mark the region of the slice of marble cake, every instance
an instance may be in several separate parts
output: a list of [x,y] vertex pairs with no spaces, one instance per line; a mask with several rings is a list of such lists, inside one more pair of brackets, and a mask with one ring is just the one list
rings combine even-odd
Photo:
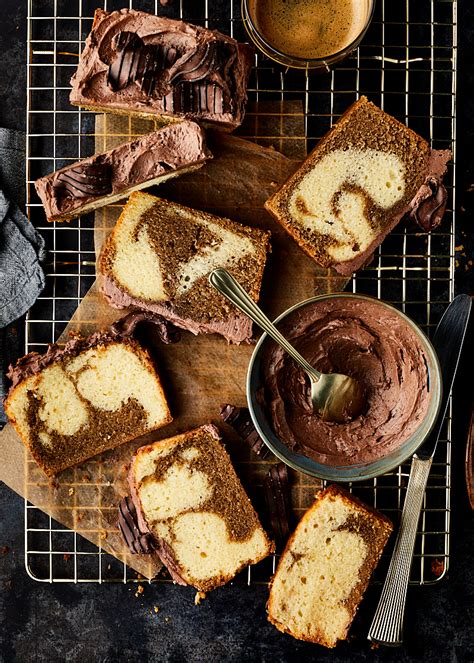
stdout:
[[326,134],[292,177],[264,205],[308,254],[323,267],[333,267],[342,275],[349,275],[370,261],[375,250],[406,213],[412,210],[420,198],[425,199],[427,189],[435,200],[439,194],[445,200],[447,194],[441,181],[452,153],[448,150],[432,150],[426,141],[410,129],[368,101],[366,97],[361,97],[342,116],[332,129]]
[[[247,565],[256,563],[269,555],[273,548],[236,474],[229,457],[220,442],[219,432],[213,424],[207,424],[191,431],[140,448],[132,461],[129,476],[131,495],[138,519],[137,530],[141,536],[149,536],[150,547],[156,550],[176,582],[191,585],[201,591],[209,591],[228,582]],[[123,518],[119,516],[119,524],[124,525]],[[126,523],[122,533],[129,531]]]
[[388,518],[374,509],[365,505],[347,491],[336,485],[332,485],[316,495],[316,500],[303,516],[280,558],[277,570],[270,584],[270,593],[267,605],[268,619],[281,631],[299,639],[320,644],[330,648],[335,647],[338,641],[345,639],[371,577],[393,528]]
[[171,124],[127,142],[105,152],[96,154],[81,161],[70,164],[35,181],[35,187],[44,208],[48,221],[68,221],[86,213],[117,202],[128,197],[131,192],[158,185],[168,180],[199,169],[212,156],[205,144],[205,135],[201,127],[194,122],[186,121]]
[[209,284],[208,277],[211,271],[219,267],[225,268],[233,274],[254,299],[258,300],[269,243],[269,233],[258,229],[252,228],[143,193],[133,193],[106,243],[98,261],[99,282],[101,290],[112,306],[122,308],[132,306],[158,313],[176,325],[195,333],[218,333],[235,343],[251,340],[253,324]]
[[120,338],[108,332],[99,332],[87,338],[75,337],[64,346],[50,345],[46,354],[32,353],[19,360],[15,368],[10,367],[9,376],[13,382],[5,403],[5,411],[23,441],[40,467],[50,476],[62,470],[150,431],[162,427],[172,420],[160,380],[149,354],[133,340]]

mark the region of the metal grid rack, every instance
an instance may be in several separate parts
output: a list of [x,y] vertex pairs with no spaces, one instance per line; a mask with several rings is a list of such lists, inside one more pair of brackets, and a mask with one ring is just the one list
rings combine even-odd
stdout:
[[[249,102],[300,101],[304,106],[306,137],[294,137],[294,141],[306,140],[309,150],[354,99],[363,94],[428,139],[434,148],[451,148],[455,158],[456,0],[425,0],[398,2],[378,0],[373,22],[360,48],[327,74],[309,74],[295,70],[288,71],[258,54],[249,89]],[[71,225],[47,224],[33,185],[34,179],[94,152],[94,114],[69,106],[69,81],[90,28],[97,0],[29,0],[28,16],[27,203],[29,218],[44,235],[50,252],[46,289],[28,315],[25,332],[26,351],[43,351],[48,342],[55,341],[94,280],[93,218],[88,214]],[[454,178],[451,171],[446,180],[450,204],[441,227],[429,234],[402,225],[386,239],[371,265],[354,277],[348,287],[354,292],[371,294],[396,304],[430,334],[454,292]],[[138,579],[128,568],[25,501],[25,564],[31,578],[49,582],[125,582]],[[451,449],[451,417],[449,413],[429,480],[420,523],[411,580],[413,584],[435,583],[446,574],[449,564]],[[162,8],[157,0],[136,0],[128,6],[185,20],[225,31],[241,41],[247,39],[240,17],[240,0],[177,0],[169,7]],[[351,487],[363,500],[381,508],[397,522],[407,485],[409,466],[405,465],[390,474]],[[249,569],[241,575],[245,583],[267,581],[275,566],[275,557],[259,569]],[[104,0],[105,10],[121,9],[126,2]],[[266,142],[279,147],[279,136],[267,136]],[[387,564],[387,554],[378,571],[381,579]]]

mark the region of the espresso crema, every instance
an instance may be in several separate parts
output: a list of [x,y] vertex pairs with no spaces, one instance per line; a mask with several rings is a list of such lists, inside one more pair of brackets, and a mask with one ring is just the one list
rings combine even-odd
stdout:
[[273,48],[287,55],[308,60],[328,57],[343,50],[355,41],[366,26],[371,6],[371,2],[364,0],[250,0],[248,6],[250,15],[258,31]]

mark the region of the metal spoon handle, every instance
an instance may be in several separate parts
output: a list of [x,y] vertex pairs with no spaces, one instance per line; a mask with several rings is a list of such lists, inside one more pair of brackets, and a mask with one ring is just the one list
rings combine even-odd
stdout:
[[219,268],[212,271],[209,277],[210,284],[214,287],[224,296],[263,330],[291,356],[305,371],[313,376],[316,381],[322,375],[310,365],[283,336],[243,288],[226,269]]
[[407,591],[419,518],[432,461],[431,459],[421,460],[415,456],[412,461],[408,486],[401,518],[400,526],[391,561],[378,606],[368,636],[372,642],[389,646],[397,646],[402,644],[403,622]]

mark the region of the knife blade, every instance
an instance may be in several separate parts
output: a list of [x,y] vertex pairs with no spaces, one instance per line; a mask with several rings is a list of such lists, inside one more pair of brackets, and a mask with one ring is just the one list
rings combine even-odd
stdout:
[[439,359],[443,388],[443,395],[437,419],[432,431],[416,452],[417,457],[423,459],[433,458],[436,449],[437,443],[440,436],[449,402],[450,395],[456,374],[468,324],[472,302],[471,297],[461,293],[453,300],[444,313],[436,329],[432,342]]
[[452,387],[457,369],[468,324],[471,305],[471,298],[466,295],[459,295],[451,303],[440,320],[433,339],[433,344],[438,355],[443,383],[443,394],[437,419],[432,431],[412,459],[409,480],[397,537],[382,593],[368,635],[369,640],[387,646],[397,646],[403,643],[403,623],[408,585],[419,518],[429,474],[438,439],[441,433]]

